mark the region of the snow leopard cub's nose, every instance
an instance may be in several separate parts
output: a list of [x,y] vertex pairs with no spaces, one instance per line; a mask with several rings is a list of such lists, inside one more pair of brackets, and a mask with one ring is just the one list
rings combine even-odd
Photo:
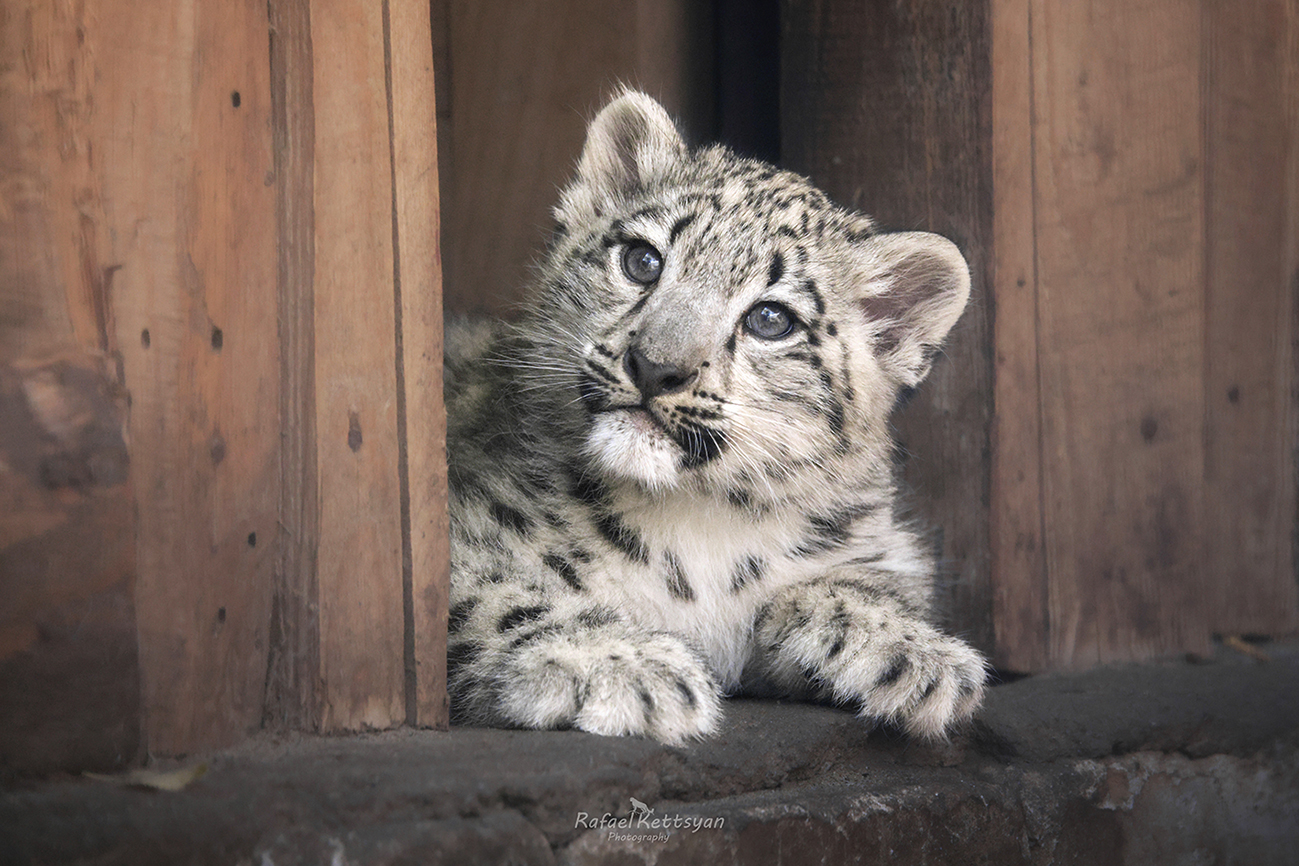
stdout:
[[636,346],[631,346],[625,354],[623,364],[628,375],[646,400],[660,395],[675,393],[684,389],[696,378],[697,372],[686,370],[671,364],[661,364],[651,360]]

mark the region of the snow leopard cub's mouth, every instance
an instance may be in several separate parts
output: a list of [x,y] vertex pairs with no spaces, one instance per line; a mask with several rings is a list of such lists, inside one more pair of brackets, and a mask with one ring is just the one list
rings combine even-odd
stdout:
[[627,405],[600,409],[592,412],[585,451],[602,471],[614,477],[637,481],[653,489],[672,487],[676,482],[684,456],[682,446],[663,422],[642,405]]

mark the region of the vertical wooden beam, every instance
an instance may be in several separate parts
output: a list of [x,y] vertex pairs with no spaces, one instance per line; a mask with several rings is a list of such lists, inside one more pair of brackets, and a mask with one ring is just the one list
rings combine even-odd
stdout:
[[429,3],[388,2],[389,114],[392,140],[393,242],[396,259],[398,379],[402,452],[404,545],[403,569],[406,598],[407,723],[425,727],[446,728],[449,716],[446,688],[446,629],[449,581],[447,490],[445,454],[446,412],[442,397],[442,302],[435,89]]
[[405,720],[404,617],[399,461],[398,394],[396,371],[392,177],[382,4],[352,0],[320,0],[311,6],[315,159],[314,190],[315,246],[314,290],[316,446],[320,509],[317,563],[320,644],[321,730],[332,731],[390,727]]
[[261,721],[277,519],[279,428],[273,408],[279,401],[275,282],[275,228],[265,5],[254,0],[231,3],[200,0],[128,9],[114,0],[90,2],[98,68],[93,134],[106,220],[97,243],[114,271],[112,309],[132,403],[133,480],[139,496],[137,605],[149,746],[153,752],[176,753],[234,742]]
[[1041,379],[1045,527],[1048,556],[1049,654],[1054,663],[1072,666],[1144,658],[1174,651],[1205,651],[1209,636],[1205,606],[1203,372],[1205,368],[1203,303],[1204,165],[1199,64],[1202,24],[1196,0],[1152,0],[1059,4],[1033,0],[1032,19],[1039,366]]
[[1295,270],[1296,192],[1295,164],[1299,157],[1299,129],[1296,125],[1294,41],[1299,20],[1299,4],[1292,0],[1264,0],[1243,4],[1210,0],[1204,4],[1205,159],[1206,335],[1205,375],[1207,517],[1210,527],[1207,565],[1214,577],[1210,625],[1220,632],[1286,633],[1299,627],[1299,588],[1295,581],[1291,535],[1295,526],[1294,387],[1295,298],[1299,283]]
[[973,300],[948,341],[945,356],[896,423],[909,458],[905,471],[925,519],[938,528],[943,564],[952,577],[951,616],[957,628],[986,650],[992,647],[988,533],[989,434],[991,393],[989,274],[992,236],[990,121],[989,17],[987,3],[954,4],[927,0],[871,5],[835,0],[815,4],[783,3],[781,118],[782,159],[788,167],[807,174],[837,200],[876,216],[887,229],[928,229],[954,238],[969,260],[974,278]]
[[0,208],[0,780],[14,773],[118,769],[139,757],[141,742],[139,657],[134,599],[136,507],[125,435],[127,408],[109,302],[112,271],[97,242],[104,227],[91,124],[96,94],[96,21],[83,5],[18,1],[0,12]]
[[319,689],[320,653],[319,592],[317,573],[320,514],[316,437],[315,318],[315,236],[314,203],[315,128],[310,0],[269,0],[272,123],[276,182],[277,280],[281,388],[280,419],[282,438],[278,552],[273,599],[264,718],[266,726],[284,730],[318,730],[323,706]]
[[995,664],[1004,670],[1039,671],[1047,666],[1047,565],[1043,529],[1041,411],[1038,357],[1038,290],[1034,226],[1032,46],[1030,0],[992,0],[992,178],[995,191],[993,249],[994,412],[991,442],[990,560],[994,591]]
[[266,718],[276,728],[338,731],[389,727],[404,722],[445,727],[445,625],[447,588],[445,414],[441,399],[441,279],[438,239],[437,160],[432,38],[428,4],[273,0],[271,41],[279,195],[281,339],[283,343],[285,454],[281,503],[285,543],[277,577]]

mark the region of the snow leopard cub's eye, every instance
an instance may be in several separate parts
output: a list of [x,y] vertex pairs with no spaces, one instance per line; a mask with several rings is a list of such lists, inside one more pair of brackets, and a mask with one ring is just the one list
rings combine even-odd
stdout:
[[625,246],[622,258],[622,268],[625,275],[634,282],[647,285],[654,282],[661,276],[663,268],[663,259],[659,251],[644,241],[632,241]]
[[790,309],[776,302],[765,301],[754,305],[745,315],[743,324],[746,331],[762,340],[777,340],[789,335],[796,327],[798,320]]

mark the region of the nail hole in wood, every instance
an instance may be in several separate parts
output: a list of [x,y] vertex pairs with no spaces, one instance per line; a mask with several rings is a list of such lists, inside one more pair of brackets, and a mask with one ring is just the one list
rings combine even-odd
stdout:
[[211,334],[211,344],[213,349],[219,351],[223,348],[224,339],[222,330],[217,327],[213,327]]
[[1146,417],[1141,421],[1140,428],[1140,432],[1143,439],[1147,442],[1152,442],[1158,431],[1158,423],[1156,419],[1152,417]]
[[210,442],[210,454],[213,465],[216,466],[223,462],[226,455],[226,443],[221,435],[217,433],[212,438]]
[[347,440],[349,448],[354,452],[358,451],[362,445],[363,439],[359,416],[358,412],[351,412],[349,416],[349,426]]

